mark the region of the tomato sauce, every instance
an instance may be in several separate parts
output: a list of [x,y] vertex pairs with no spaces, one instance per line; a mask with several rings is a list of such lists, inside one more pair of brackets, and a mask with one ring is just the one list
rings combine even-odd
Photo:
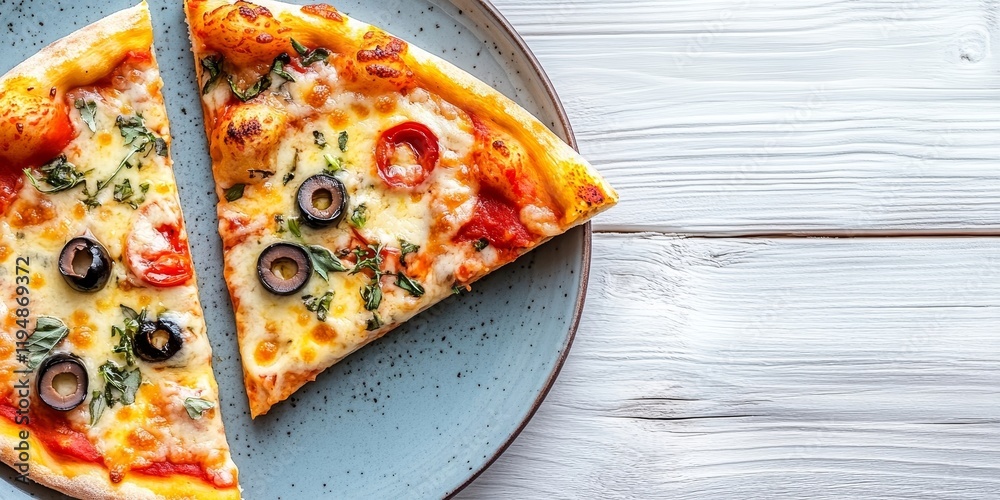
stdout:
[[[66,421],[38,407],[34,407],[29,415],[30,423],[27,427],[30,429],[31,435],[43,443],[49,452],[85,462],[103,464],[102,457],[95,447],[83,433],[70,429]],[[0,415],[14,422],[16,422],[17,410],[6,401],[0,404]]]
[[499,249],[511,249],[524,248],[530,246],[534,239],[531,233],[520,220],[518,210],[509,202],[496,193],[485,191],[480,193],[472,219],[461,228],[456,239],[460,241],[473,241],[485,239],[493,246]]

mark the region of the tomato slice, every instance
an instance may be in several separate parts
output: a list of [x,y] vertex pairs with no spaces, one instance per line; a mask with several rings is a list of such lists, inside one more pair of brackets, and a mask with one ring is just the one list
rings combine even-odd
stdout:
[[[432,131],[424,125],[416,122],[406,122],[383,132],[376,145],[376,161],[380,178],[392,188],[407,189],[415,187],[423,183],[433,170],[439,158],[439,148],[438,139]],[[396,165],[393,161],[397,148],[403,146],[408,147],[418,163],[410,165]]]
[[170,212],[157,204],[152,204],[143,208],[128,237],[125,248],[126,259],[132,272],[139,278],[155,287],[171,287],[184,284],[193,277],[193,267],[186,239],[182,235],[179,223]]

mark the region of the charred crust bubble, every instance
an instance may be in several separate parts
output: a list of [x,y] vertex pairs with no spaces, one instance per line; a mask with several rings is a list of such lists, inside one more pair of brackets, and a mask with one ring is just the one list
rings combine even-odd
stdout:
[[388,79],[396,78],[400,77],[402,73],[399,70],[385,66],[376,64],[366,66],[366,71],[371,75],[379,78]]
[[[57,411],[69,411],[80,405],[85,399],[88,393],[89,380],[86,368],[81,359],[71,354],[62,353],[51,356],[41,363],[36,381],[37,393],[44,404]],[[73,385],[69,386],[72,390],[68,393],[63,393],[56,386],[56,378],[62,376],[73,379]]]
[[239,5],[238,10],[239,14],[248,20],[252,22],[256,21],[258,17],[262,16],[269,17],[273,17],[271,13],[266,7],[240,2],[244,5]]
[[389,37],[389,41],[384,48],[380,45],[376,45],[375,49],[360,50],[357,54],[357,59],[359,62],[386,61],[386,60],[397,61],[401,60],[400,56],[407,48],[406,42],[394,37]]
[[330,20],[341,22],[344,20],[343,16],[332,6],[324,4],[314,4],[312,5],[306,5],[301,8],[302,12],[324,18]]
[[226,141],[235,143],[243,147],[249,139],[259,135],[263,132],[263,128],[260,122],[256,117],[251,119],[237,123],[231,122],[228,127],[226,132],[227,136]]
[[603,193],[594,185],[587,185],[579,187],[578,191],[578,197],[591,205],[602,204],[605,200]]

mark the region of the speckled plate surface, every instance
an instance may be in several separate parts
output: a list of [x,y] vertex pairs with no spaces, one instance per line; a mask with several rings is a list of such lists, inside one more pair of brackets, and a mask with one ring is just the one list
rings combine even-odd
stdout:
[[[221,271],[222,253],[216,229],[215,198],[186,26],[179,0],[149,0],[156,32],[156,50],[161,68],[173,140],[172,155],[196,265],[201,295],[215,354],[215,371],[219,384],[227,433],[246,499],[350,498],[424,498],[449,496],[469,483],[507,447],[534,412],[556,376],[569,347],[581,312],[590,258],[590,226],[575,229],[476,284],[472,293],[445,301],[331,369],[263,417],[251,422],[244,392],[232,314]],[[572,141],[572,134],[555,94],[532,56],[494,8],[482,0],[333,0],[343,12],[383,28],[464,68],[522,104],[563,137]],[[134,0],[0,0],[0,74],[47,44],[116,11],[134,5]],[[5,483],[0,483],[0,500],[58,496],[41,487],[22,488],[13,481],[12,469],[2,467]]]

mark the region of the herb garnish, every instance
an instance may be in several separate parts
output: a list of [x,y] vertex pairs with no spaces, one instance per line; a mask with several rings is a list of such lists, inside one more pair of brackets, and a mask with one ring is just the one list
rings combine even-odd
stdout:
[[425,292],[424,288],[420,285],[421,284],[402,273],[397,273],[395,285],[411,294],[412,296],[417,297],[423,296]]
[[377,330],[383,326],[383,321],[377,311],[373,312],[373,316],[367,323],[366,327],[368,331],[372,331]]
[[382,271],[383,258],[381,254],[384,247],[372,245],[368,245],[367,249],[357,248],[353,252],[357,259],[356,264],[349,274],[354,275],[360,273],[366,270],[371,271],[372,275],[370,282],[360,290],[361,297],[365,303],[365,308],[370,311],[378,309],[383,296],[381,286],[381,277],[387,273]]
[[311,51],[303,45],[294,39],[290,39],[293,48],[301,57],[301,64],[304,66],[308,66],[316,62],[327,61],[330,53],[327,49],[320,47]]
[[203,95],[208,93],[218,80],[222,73],[222,65],[223,59],[221,55],[215,55],[206,57],[201,60],[201,65],[209,74],[209,78],[206,82],[203,88]]
[[339,149],[343,152],[347,151],[348,138],[348,134],[346,131],[342,131],[339,135],[338,139],[338,143]]
[[488,240],[486,238],[482,238],[473,243],[473,245],[476,251],[481,251],[486,248],[490,244]]
[[113,407],[118,401],[126,405],[132,405],[135,401],[135,396],[141,383],[141,375],[138,368],[131,370],[121,367],[112,361],[108,361],[99,367],[99,372],[105,380],[105,389],[104,394],[108,407]]
[[300,239],[302,236],[301,231],[299,223],[298,218],[292,217],[287,220],[288,229],[291,233]]
[[317,297],[310,295],[303,296],[304,305],[307,310],[311,312],[315,312],[319,321],[326,321],[330,305],[334,296],[334,291],[328,291],[322,297]]
[[353,210],[349,221],[350,225],[358,229],[362,229],[367,221],[367,208],[365,204],[361,204],[356,207]]
[[342,159],[333,157],[331,154],[328,153],[323,155],[327,165],[324,169],[324,173],[330,174],[334,174],[339,171],[344,169]]
[[148,182],[144,182],[139,185],[141,196],[134,198],[134,192],[129,179],[124,179],[121,183],[115,186],[114,193],[114,199],[119,202],[128,204],[132,209],[137,209],[139,205],[145,201],[145,196],[148,192],[150,185]]
[[236,184],[229,188],[225,192],[225,199],[229,202],[233,202],[242,198],[243,197],[246,185],[241,183],[240,184]]
[[300,152],[296,148],[291,169],[282,179],[283,185],[287,185],[289,182],[295,178],[295,173],[297,169],[299,160],[299,156]]
[[318,131],[313,131],[314,143],[321,149],[325,149],[328,145],[326,141],[325,136],[322,132]]
[[36,327],[34,331],[27,341],[28,359],[28,368],[33,369],[45,359],[56,345],[66,338],[69,331],[66,325],[59,319],[47,316],[41,316],[36,321]]
[[324,280],[329,281],[329,272],[346,272],[347,270],[336,256],[329,250],[324,247],[317,245],[313,245],[308,247],[309,252],[313,263],[314,271]]
[[246,102],[256,97],[271,86],[272,82],[270,77],[270,73],[262,75],[250,88],[242,91],[238,88],[231,74],[227,79],[232,92],[241,102]]
[[92,132],[96,132],[97,127],[96,122],[96,114],[97,106],[94,101],[86,101],[82,99],[76,99],[74,103],[74,107],[79,110],[82,118],[85,123]]
[[106,401],[104,395],[101,391],[94,391],[92,394],[92,399],[89,406],[90,414],[90,425],[94,426],[100,418],[107,407]]
[[85,182],[85,177],[90,171],[84,172],[80,172],[74,164],[68,162],[65,155],[61,155],[38,169],[43,173],[41,180],[52,186],[50,189],[43,189],[39,184],[39,180],[32,174],[30,169],[24,169],[23,171],[31,183],[39,192],[49,194],[69,190]]
[[401,260],[405,258],[408,254],[415,253],[419,251],[420,247],[416,245],[400,239],[399,241],[401,249]]
[[96,189],[92,194],[86,185],[83,190],[86,197],[84,202],[88,207],[93,208],[100,205],[97,196],[100,192],[113,183],[114,180],[124,167],[133,168],[129,161],[136,153],[148,155],[154,151],[159,156],[165,157],[168,153],[165,140],[155,135],[146,128],[141,113],[129,118],[119,115],[116,119],[116,125],[119,129],[126,145],[131,145],[132,149],[120,163],[111,176],[107,180],[97,182]]
[[188,397],[184,401],[185,408],[190,418],[196,420],[203,416],[204,412],[215,407],[215,403],[199,398]]
[[285,70],[285,66],[291,62],[290,56],[286,53],[282,53],[275,58],[269,71],[274,73],[288,81],[293,82],[296,80]]
[[119,337],[119,344],[113,348],[113,352],[117,353],[124,354],[125,360],[128,366],[133,366],[135,362],[133,347],[134,347],[134,338],[138,331],[140,326],[145,320],[147,313],[145,308],[140,312],[137,313],[134,309],[124,305],[119,306],[125,318],[123,328],[116,326],[112,326],[112,338]]

